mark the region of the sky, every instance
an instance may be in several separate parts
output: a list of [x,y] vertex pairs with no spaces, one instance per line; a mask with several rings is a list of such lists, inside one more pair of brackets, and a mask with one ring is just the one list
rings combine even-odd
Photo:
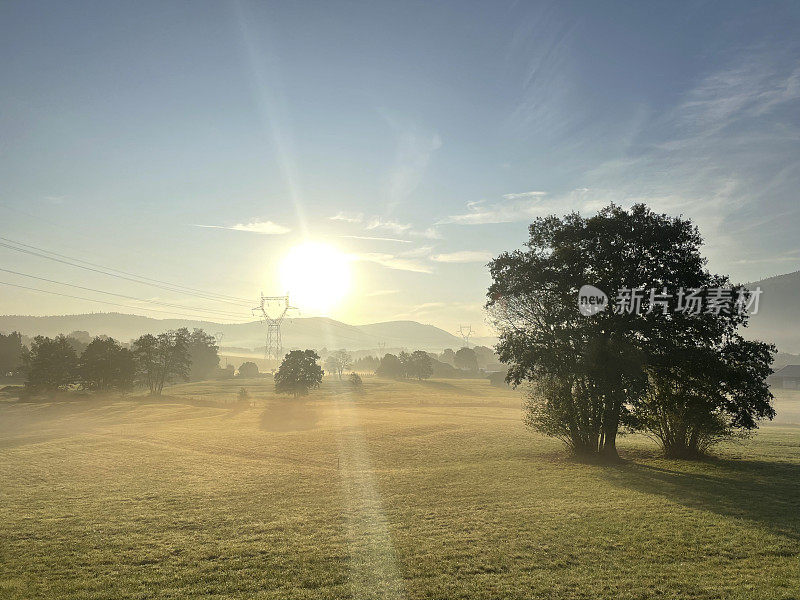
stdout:
[[453,331],[466,323],[481,336],[491,334],[482,309],[489,280],[486,262],[501,252],[523,246],[533,218],[573,211],[590,214],[613,201],[624,206],[643,201],[657,211],[688,216],[700,227],[710,268],[743,282],[800,269],[800,36],[800,2],[234,2],[190,2],[1,2],[0,16],[0,238],[179,287],[168,291],[0,246],[0,313],[38,315],[114,311],[169,317],[170,311],[248,320],[247,303],[224,304],[218,295],[245,300],[287,293],[286,256],[299,247],[322,248],[317,261],[299,275],[321,281],[314,293],[324,297],[332,280],[348,279],[330,307],[298,306],[297,316],[327,315],[354,324],[407,318]]

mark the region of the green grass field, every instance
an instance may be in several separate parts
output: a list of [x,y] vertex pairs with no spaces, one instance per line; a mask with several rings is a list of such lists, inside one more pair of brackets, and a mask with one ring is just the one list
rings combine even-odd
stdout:
[[[625,463],[616,466],[582,465],[566,457],[559,443],[528,432],[521,423],[520,393],[490,388],[485,381],[394,382],[365,377],[365,394],[353,397],[347,386],[329,379],[304,402],[275,398],[268,380],[192,383],[169,388],[169,398],[87,399],[26,403],[9,400],[0,403],[0,598],[388,598],[777,599],[800,598],[800,392],[784,392],[778,398],[779,419],[749,439],[720,447],[714,460],[695,462],[660,459],[652,442],[635,435],[619,441]],[[245,409],[232,403],[241,384],[248,388],[254,402]]]

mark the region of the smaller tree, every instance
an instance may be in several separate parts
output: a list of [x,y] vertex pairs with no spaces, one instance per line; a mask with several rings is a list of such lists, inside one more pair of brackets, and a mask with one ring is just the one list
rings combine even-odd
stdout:
[[349,383],[355,392],[359,393],[363,391],[363,382],[361,376],[354,372],[351,372],[348,378]]
[[403,365],[398,357],[392,354],[386,354],[380,361],[379,365],[375,372],[378,376],[396,379],[404,378],[405,372]]
[[447,348],[439,355],[438,360],[442,362],[450,365],[455,367],[455,353],[451,348]]
[[76,382],[78,360],[74,349],[69,340],[63,334],[53,338],[38,336],[33,339],[30,350],[23,355],[23,368],[27,376],[25,384],[26,389],[30,391],[52,391],[65,388]]
[[420,380],[429,378],[433,372],[433,362],[429,354],[420,350],[416,350],[409,356],[407,371],[408,376],[415,377]]
[[712,445],[739,432],[745,432],[756,428],[759,420],[774,418],[775,411],[771,404],[773,397],[766,382],[776,347],[763,342],[745,340],[737,335],[720,347],[686,348],[670,353],[665,360],[648,365],[649,386],[642,398],[633,404],[633,422],[658,440],[666,457],[691,458],[702,456]]
[[455,353],[454,360],[454,365],[462,370],[477,371],[478,367],[477,357],[474,350],[466,347],[463,347]]
[[294,350],[286,355],[274,377],[276,394],[291,394],[296,398],[302,395],[307,395],[310,389],[318,387],[322,380],[324,372],[317,362],[319,355],[313,350],[308,349],[304,351]]
[[352,355],[345,350],[337,350],[328,355],[325,360],[325,368],[332,372],[337,374],[339,379],[341,380],[344,371],[352,367]]
[[219,365],[219,349],[214,336],[206,333],[204,330],[196,328],[188,336],[188,347],[191,363],[189,375],[189,379],[194,381],[210,379],[216,371]]
[[239,377],[250,378],[259,377],[259,369],[256,363],[250,361],[245,362],[239,367],[238,372]]

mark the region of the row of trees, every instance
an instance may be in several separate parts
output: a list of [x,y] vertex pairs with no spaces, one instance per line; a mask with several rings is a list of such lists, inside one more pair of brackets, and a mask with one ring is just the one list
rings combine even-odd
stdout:
[[398,379],[411,378],[420,380],[429,378],[433,373],[433,360],[427,352],[418,350],[411,353],[401,352],[397,355],[391,354],[384,355],[375,371],[378,376]]
[[[483,346],[477,346],[473,348],[463,347],[456,351],[449,348],[439,354],[427,353],[432,360],[433,368],[433,376],[440,377],[454,376],[452,369],[447,369],[448,366],[458,370],[476,373],[481,369],[503,370],[498,357],[491,349]],[[352,366],[356,370],[364,372],[376,372],[380,366],[381,358],[373,356],[365,356],[347,364],[343,369],[348,369]],[[326,359],[325,368],[331,371],[337,371],[332,354]],[[393,355],[398,357],[404,354],[402,351],[399,355]]]
[[654,213],[642,204],[627,210],[611,205],[589,219],[574,213],[563,218],[538,218],[530,227],[527,249],[503,254],[489,264],[492,278],[487,304],[500,334],[499,355],[509,366],[507,379],[510,383],[533,382],[533,392],[528,403],[527,422],[536,430],[561,439],[577,454],[617,457],[616,440],[621,429],[647,432],[660,442],[666,454],[673,456],[696,456],[727,435],[756,428],[758,420],[775,416],[766,382],[775,348],[763,342],[745,340],[736,331],[747,323],[747,312],[735,310],[694,314],[677,310],[677,298],[670,299],[667,311],[653,310],[645,296],[639,311],[603,311],[588,317],[577,311],[577,292],[585,283],[596,286],[614,298],[619,290],[637,288],[673,291],[681,289],[731,287],[727,277],[710,273],[700,252],[701,236],[689,220]]
[[97,337],[90,341],[79,356],[69,337],[60,335],[53,338],[38,336],[32,340],[30,348],[22,348],[21,369],[26,375],[25,387],[28,392],[50,392],[77,386],[87,390],[125,392],[138,385],[144,386],[154,395],[161,395],[165,384],[179,380],[199,380],[208,378],[217,370],[219,362],[218,348],[214,337],[197,328],[190,332],[185,328],[156,335],[146,334],[133,341],[129,348],[123,347],[118,341],[106,336]]

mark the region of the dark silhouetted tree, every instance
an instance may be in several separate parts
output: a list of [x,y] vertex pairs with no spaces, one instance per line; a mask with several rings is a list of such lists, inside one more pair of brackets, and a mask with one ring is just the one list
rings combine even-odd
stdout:
[[133,342],[133,351],[139,381],[144,385],[149,388],[151,395],[160,396],[166,383],[188,379],[191,362],[189,354],[189,334],[187,329],[183,328],[178,330],[166,332],[156,336],[149,334],[144,335]]
[[239,377],[249,378],[258,377],[260,373],[257,364],[251,361],[248,361],[239,366],[238,373]]
[[79,361],[79,377],[81,385],[86,389],[98,391],[109,391],[113,390],[123,392],[132,388],[135,380],[136,368],[133,353],[119,344],[116,340],[107,337],[103,338],[99,337],[90,342],[82,354]]
[[77,382],[78,373],[78,359],[73,347],[65,336],[61,335],[54,338],[36,336],[33,340],[29,351],[23,354],[23,369],[26,374],[25,388],[30,392],[53,391],[66,388]]
[[463,347],[456,352],[454,358],[454,363],[457,368],[470,371],[478,371],[478,366],[477,357],[475,352],[472,348]]
[[433,372],[433,361],[428,353],[420,350],[416,350],[410,355],[406,371],[408,377],[414,377],[420,380],[429,378]]
[[670,311],[649,310],[649,299],[643,299],[642,310],[619,313],[609,310],[585,318],[577,310],[577,289],[590,283],[614,296],[620,290],[635,287],[674,290],[728,285],[727,278],[709,274],[700,253],[701,237],[689,220],[654,213],[642,204],[627,210],[611,205],[588,219],[575,214],[537,219],[530,227],[527,249],[503,254],[489,264],[493,282],[489,289],[487,306],[492,312],[501,337],[497,349],[501,360],[509,365],[507,380],[515,385],[526,379],[534,383],[534,392],[529,400],[527,422],[536,429],[564,440],[575,453],[617,457],[616,438],[622,422],[636,423],[628,408],[639,405],[654,391],[647,373],[674,362],[670,357],[696,345],[709,347],[730,340],[741,319],[702,314],[697,316]]
[[274,377],[276,394],[292,394],[296,397],[308,394],[309,390],[318,387],[321,382],[324,373],[322,367],[316,363],[319,357],[315,351],[308,349],[304,351],[294,350],[286,355]]
[[381,358],[380,363],[376,371],[377,376],[396,379],[402,379],[405,375],[405,370],[403,365],[398,357],[392,354],[386,354]]
[[23,347],[21,334],[16,331],[6,335],[0,333],[0,376],[4,376],[7,374],[16,372],[22,366],[23,356]]

